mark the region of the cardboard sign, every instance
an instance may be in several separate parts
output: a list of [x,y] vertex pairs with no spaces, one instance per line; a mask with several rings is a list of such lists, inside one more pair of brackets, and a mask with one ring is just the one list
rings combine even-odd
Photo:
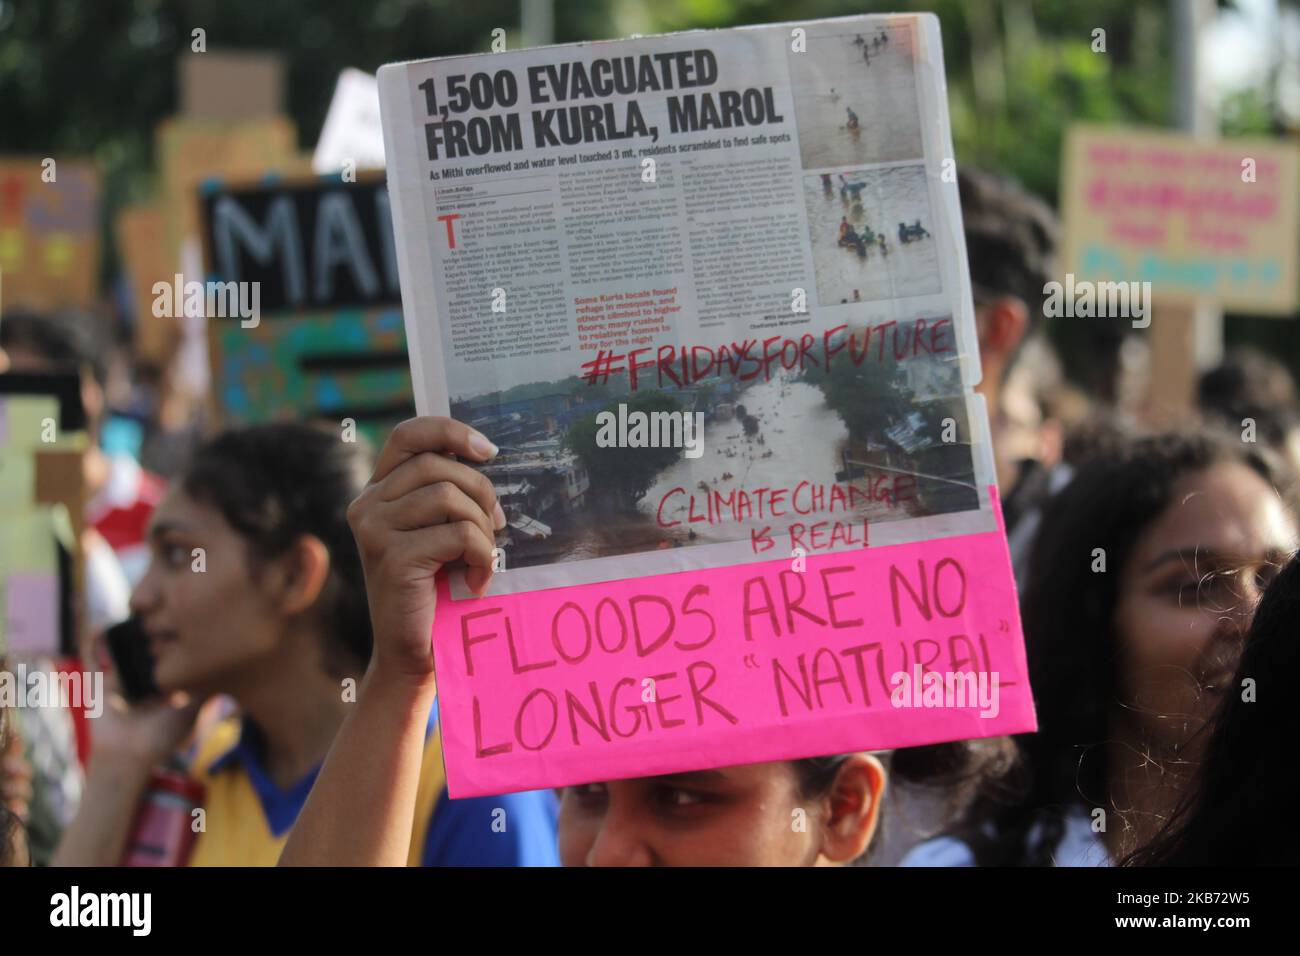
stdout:
[[1239,311],[1284,314],[1294,312],[1298,304],[1297,236],[1300,213],[1300,145],[1270,140],[1202,141],[1165,131],[1080,125],[1071,128],[1065,143],[1062,194],[1064,241],[1059,271],[1079,282],[1148,282],[1156,303],[1190,303],[1202,298]]
[[302,167],[304,160],[296,153],[296,129],[288,118],[275,116],[253,121],[227,122],[208,119],[171,118],[162,122],[156,132],[156,145],[162,182],[163,200],[168,218],[168,240],[178,260],[183,241],[199,234],[198,186],[206,179],[260,176],[269,171],[281,175],[291,174]]
[[129,284],[136,353],[141,359],[163,365],[168,362],[179,344],[181,331],[173,317],[155,315],[152,305],[155,299],[154,284],[160,281],[171,281],[177,271],[178,262],[168,244],[166,215],[160,203],[152,203],[126,207],[118,214],[115,233],[119,254]]
[[89,441],[81,399],[79,376],[74,373],[37,374],[27,373],[0,373],[0,454],[0,509],[20,510],[61,505],[66,510],[70,526],[79,537],[84,525],[84,483],[82,460]]
[[[163,207],[166,217],[167,259],[178,264],[183,281],[198,281],[201,273],[199,187],[204,181],[217,178],[291,175],[307,167],[307,161],[296,153],[296,131],[290,120],[277,116],[258,120],[229,122],[208,119],[172,118],[161,123],[156,132],[156,150],[161,173]],[[191,314],[173,313],[169,321],[180,324],[180,339],[176,359],[179,389],[191,391],[195,398],[208,395],[209,338],[202,312]],[[153,278],[154,283],[174,280],[175,271]]]
[[384,154],[377,81],[374,76],[355,69],[346,69],[340,74],[313,158],[313,169],[320,174],[337,172],[346,168],[350,162],[352,170],[384,169]]
[[382,176],[368,175],[351,184],[332,178],[286,180],[267,185],[210,184],[203,194],[204,257],[209,283],[231,283],[251,293],[255,289],[260,311],[257,320],[209,315],[211,351],[220,415],[228,421],[253,422],[304,416],[350,419],[375,438],[413,411],[387,193]]
[[938,21],[930,16],[868,16],[544,48],[389,65],[379,71],[385,150],[412,373],[419,411],[466,420],[502,449],[481,467],[506,512],[488,595],[475,599],[457,568],[440,580],[433,638],[449,793],[458,797],[1029,731],[1035,727],[1011,568],[997,504],[986,411],[973,390],[980,373],[957,190],[943,168],[951,153]]
[[201,53],[185,53],[180,56],[178,66],[181,110],[186,116],[196,119],[213,119],[223,121],[246,121],[276,116],[282,112],[284,99],[284,62],[278,54],[248,51],[227,51],[209,50]]
[[[83,523],[84,499],[82,469],[86,432],[62,430],[62,422],[80,419],[79,394],[62,407],[58,394],[65,392],[65,378],[76,382],[76,375],[32,381],[41,377],[0,375],[0,652],[25,657],[52,656],[72,651],[76,601],[82,572],[78,542]],[[70,562],[60,553],[60,538],[73,557]]]
[[[87,421],[81,398],[80,376],[74,372],[41,373],[33,372],[8,372],[0,375],[0,396],[48,396],[54,400],[57,414],[57,428],[56,439],[65,439],[86,429]],[[36,431],[31,428],[17,431],[7,431],[3,433],[10,440],[28,442],[22,447],[36,447]]]
[[56,157],[0,157],[0,297],[0,307],[7,309],[24,308],[41,311],[67,306],[88,307],[94,303],[98,289],[100,189],[98,173],[90,162]]

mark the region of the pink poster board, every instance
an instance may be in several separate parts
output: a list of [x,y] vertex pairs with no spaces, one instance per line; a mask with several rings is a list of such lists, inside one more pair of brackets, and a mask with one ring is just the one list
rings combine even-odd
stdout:
[[6,594],[6,629],[9,653],[18,656],[50,656],[58,653],[60,612],[58,579],[57,574],[30,572],[10,573],[4,583]]
[[[750,763],[902,747],[1036,730],[1012,571],[999,508],[999,531],[807,557],[803,571],[793,570],[791,559],[452,602],[442,577],[433,640],[449,794],[457,798]],[[723,621],[741,621],[740,630],[722,631]]]

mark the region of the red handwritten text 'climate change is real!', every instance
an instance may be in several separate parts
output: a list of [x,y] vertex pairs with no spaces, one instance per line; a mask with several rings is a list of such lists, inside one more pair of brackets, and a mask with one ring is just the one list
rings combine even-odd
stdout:
[[[1035,723],[1004,532],[1000,530],[911,544],[811,555],[801,571],[783,560],[452,602],[446,580],[441,580],[433,639],[449,793],[465,797],[774,760],[922,745],[939,741],[1031,731]],[[994,701],[945,695],[942,675],[994,687]]]

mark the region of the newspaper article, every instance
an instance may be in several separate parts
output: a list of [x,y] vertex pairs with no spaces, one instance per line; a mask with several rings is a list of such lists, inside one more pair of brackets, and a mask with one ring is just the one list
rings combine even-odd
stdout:
[[[381,107],[409,346],[418,410],[467,421],[499,445],[501,454],[485,466],[508,517],[491,593],[502,594],[987,531],[995,527],[987,489],[993,479],[985,413],[972,391],[979,372],[945,102],[938,28],[931,17],[870,16],[525,50],[391,65],[380,70]],[[468,594],[454,577],[452,595]]]

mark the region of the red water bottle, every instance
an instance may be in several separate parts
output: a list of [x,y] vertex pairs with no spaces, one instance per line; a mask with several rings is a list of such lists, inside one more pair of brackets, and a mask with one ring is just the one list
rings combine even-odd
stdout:
[[136,816],[132,833],[125,850],[121,865],[131,867],[155,867],[186,866],[197,838],[193,822],[193,811],[202,806],[206,790],[201,783],[188,775],[179,761],[154,771]]

